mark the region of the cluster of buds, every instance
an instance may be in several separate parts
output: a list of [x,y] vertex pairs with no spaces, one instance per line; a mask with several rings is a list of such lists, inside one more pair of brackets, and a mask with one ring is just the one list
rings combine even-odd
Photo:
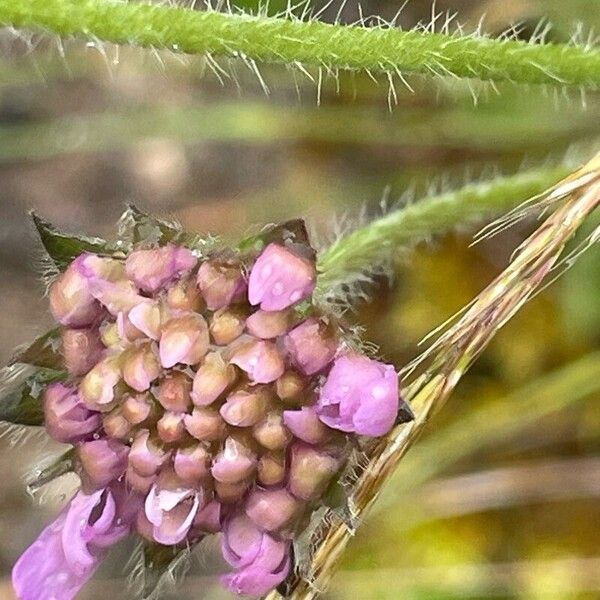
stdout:
[[68,600],[78,592],[111,544],[133,530],[154,543],[169,546],[187,546],[210,534],[220,534],[223,556],[233,569],[221,579],[236,594],[264,595],[285,580],[293,565],[292,543],[347,460],[352,436],[383,436],[395,425],[399,410],[398,376],[394,368],[350,350],[335,319],[322,313],[310,303],[316,280],[314,252],[308,245],[282,241],[270,243],[251,258],[232,252],[218,252],[201,260],[188,248],[172,245],[135,250],[123,259],[83,253],[52,284],[48,295],[53,315],[62,327],[62,351],[69,379],[48,385],[43,396],[46,430],[56,440],[74,445],[81,490],[61,515],[22,556],[13,572],[13,582],[21,600],[45,597]]

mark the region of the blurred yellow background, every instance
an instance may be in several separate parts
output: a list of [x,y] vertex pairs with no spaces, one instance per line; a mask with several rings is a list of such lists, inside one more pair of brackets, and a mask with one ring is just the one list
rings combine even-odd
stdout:
[[[360,75],[341,74],[339,79],[312,80],[299,70],[261,66],[260,77],[242,64],[224,64],[225,74],[209,62],[143,51],[70,42],[62,46],[45,38],[18,39],[4,31],[0,37],[0,358],[6,363],[14,346],[32,339],[51,324],[39,277],[38,249],[26,212],[31,208],[60,227],[107,237],[127,201],[152,212],[177,217],[186,228],[236,239],[258,224],[302,216],[309,221],[321,241],[329,239],[339,223],[381,213],[380,200],[387,197],[391,205],[409,189],[419,198],[493,174],[495,168],[507,174],[565,153],[575,142],[591,154],[600,129],[599,96],[546,88],[503,86],[496,92],[491,86],[410,78],[413,91]],[[497,337],[404,461],[370,518],[359,531],[326,598],[395,599],[507,598],[532,599],[600,598],[600,251],[592,249],[566,276],[531,302]],[[531,226],[529,222],[471,248],[472,227],[457,231],[407,253],[390,288],[383,281],[352,319],[367,327],[366,337],[380,345],[381,355],[401,367],[419,352],[418,340],[464,305],[500,271]],[[41,506],[26,495],[22,475],[56,448],[36,437],[10,452],[8,439],[0,440],[0,598],[12,598],[8,583],[11,565],[58,508],[73,483],[65,479],[45,494]],[[554,25],[546,39],[566,42],[581,20],[584,31],[600,26],[599,0],[443,0],[436,3],[436,11],[458,11],[458,20],[473,28],[485,13],[484,30],[495,35],[519,21],[518,35],[527,39],[545,15]],[[82,598],[130,599],[121,570],[131,546],[124,545],[102,569]],[[197,561],[185,586],[169,598],[227,598],[213,583],[210,557]],[[430,2],[414,0],[405,7],[399,21],[406,27],[431,19]],[[392,18],[401,3],[388,0],[361,1],[363,13]],[[347,23],[358,17],[356,0],[348,0],[340,14]],[[335,19],[339,4],[325,10],[323,19]],[[245,0],[238,6],[257,8]]]

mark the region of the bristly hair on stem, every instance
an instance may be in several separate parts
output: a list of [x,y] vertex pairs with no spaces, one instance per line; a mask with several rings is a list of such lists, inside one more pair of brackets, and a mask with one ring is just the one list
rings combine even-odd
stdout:
[[[352,483],[344,512],[328,509],[311,533],[308,556],[303,567],[290,582],[286,598],[295,600],[315,598],[326,589],[337,563],[360,522],[401,459],[415,441],[430,418],[441,408],[459,381],[497,332],[540,288],[556,267],[560,267],[565,247],[586,219],[600,203],[600,153],[586,165],[550,189],[540,200],[542,206],[555,209],[530,237],[519,247],[507,268],[471,302],[453,324],[449,325],[433,344],[404,370],[406,395],[415,414],[415,421],[397,426],[385,439],[374,444],[366,453],[366,460],[359,465],[350,465],[344,477]],[[268,600],[283,598],[277,591],[267,595]],[[597,229],[589,237],[593,241],[599,237]]]
[[405,31],[380,23],[376,26],[331,24],[312,19],[293,18],[291,12],[286,18],[217,12],[213,10],[197,11],[191,9],[147,3],[118,3],[101,0],[30,0],[26,2],[0,0],[0,23],[19,29],[48,31],[64,39],[79,37],[95,42],[109,42],[192,54],[243,59],[259,76],[257,62],[271,62],[292,65],[313,65],[331,72],[341,69],[381,72],[404,81],[404,74],[410,73],[531,84],[547,84],[597,89],[600,85],[600,51],[595,47],[525,42],[512,39],[492,39],[479,34],[441,33],[420,29]]

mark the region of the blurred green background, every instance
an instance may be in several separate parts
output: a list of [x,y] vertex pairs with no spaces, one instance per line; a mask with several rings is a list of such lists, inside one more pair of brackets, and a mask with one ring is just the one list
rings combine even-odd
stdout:
[[[413,77],[390,93],[386,79],[375,82],[365,75],[340,74],[339,80],[284,68],[260,66],[260,77],[241,64],[225,63],[222,69],[207,61],[114,47],[0,33],[0,358],[6,363],[13,347],[40,334],[51,322],[39,280],[38,251],[26,212],[30,208],[65,229],[107,236],[127,201],[151,212],[178,217],[186,228],[220,234],[234,240],[257,224],[298,216],[307,218],[322,241],[341,223],[357,221],[360,214],[378,215],[383,197],[392,203],[411,189],[417,199],[500,171],[507,174],[560,157],[575,144],[591,157],[600,129],[600,97],[550,88],[491,86]],[[370,518],[358,532],[326,599],[451,598],[600,598],[600,251],[593,249],[558,282],[531,302],[497,337],[403,463]],[[366,327],[368,338],[380,345],[382,355],[401,367],[419,352],[418,341],[472,298],[500,271],[533,224],[525,223],[472,248],[470,228],[420,246],[401,263],[391,288],[383,283],[352,318]],[[63,502],[73,482],[64,479],[43,495],[41,506],[26,495],[22,475],[57,448],[36,438],[9,452],[9,440],[0,440],[0,598],[13,598],[8,583],[11,565]],[[566,43],[577,30],[583,43],[589,30],[600,27],[600,0],[439,0],[435,10],[458,12],[458,20],[472,30],[486,13],[483,30],[496,35],[518,22],[517,34],[527,39],[545,16],[553,25],[546,39]],[[121,570],[130,548],[123,546],[84,593],[83,598],[129,599]],[[171,598],[227,598],[213,583],[210,558],[199,557],[185,586]],[[398,21],[407,27],[432,19],[430,1],[411,0]],[[362,13],[392,18],[402,3],[389,0],[362,0]],[[356,0],[349,0],[339,12],[341,21],[353,22],[359,15]],[[325,9],[321,18],[335,20],[339,3]],[[240,7],[256,10],[255,1],[236,1]],[[283,8],[281,0],[271,0],[271,13]]]

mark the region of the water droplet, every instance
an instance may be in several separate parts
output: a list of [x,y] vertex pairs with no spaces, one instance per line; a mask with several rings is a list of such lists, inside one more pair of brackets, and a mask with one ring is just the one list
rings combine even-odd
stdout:
[[371,389],[371,394],[373,398],[378,400],[382,399],[386,396],[387,392],[387,386],[383,384],[377,384]]
[[275,282],[272,288],[271,292],[273,296],[279,296],[283,293],[284,289],[283,283],[280,281],[276,281],[278,282]]
[[300,290],[296,290],[290,294],[290,301],[294,303],[300,300],[302,296],[302,292]]

